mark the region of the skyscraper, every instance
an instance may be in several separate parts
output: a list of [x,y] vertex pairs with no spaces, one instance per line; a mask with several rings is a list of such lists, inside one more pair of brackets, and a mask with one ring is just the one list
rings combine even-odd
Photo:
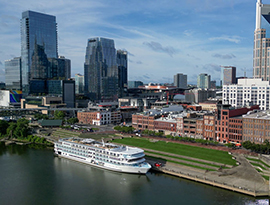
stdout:
[[183,73],[179,73],[175,75],[174,76],[174,86],[178,87],[179,88],[186,89],[187,87],[187,75],[181,74]]
[[205,73],[201,74],[200,74],[197,79],[197,87],[200,88],[205,89],[209,89],[210,87],[211,76],[207,74],[203,74]]
[[270,79],[269,67],[270,67],[269,61],[270,57],[270,24],[270,5],[262,4],[261,0],[257,0],[256,7],[256,27],[254,33],[254,39],[253,60],[253,77],[256,78],[262,78],[262,80],[266,80],[269,81]]
[[8,60],[5,61],[5,77],[6,89],[17,90],[21,90],[21,58],[19,57],[18,57]]
[[118,69],[116,59],[116,52],[114,44],[114,40],[105,38],[95,37],[97,38],[92,38],[88,40],[87,44],[85,60],[84,68],[85,84],[85,94],[89,96],[91,100],[100,101],[109,101],[117,99],[118,89]]
[[[47,73],[45,75],[46,66],[46,62],[43,62],[44,54],[45,54],[47,58],[57,58],[58,54],[57,43],[57,30],[56,17],[50,15],[39,13],[32,11],[26,11],[22,13],[21,26],[21,52],[22,74],[22,88],[24,94],[28,94],[30,90],[29,89],[30,79],[36,78],[38,76],[46,77]],[[35,59],[35,63],[34,65],[32,60]],[[40,53],[43,56],[39,56]],[[34,52],[36,49],[36,53]]]
[[118,74],[118,79],[119,93],[118,97],[123,97],[125,89],[127,89],[128,82],[127,65],[127,51],[119,50],[117,50],[117,56]]
[[234,84],[238,83],[236,81],[236,67],[232,66],[221,66],[221,85],[227,85]]
[[79,74],[75,74],[75,93],[78,94],[83,94],[84,88],[84,75]]

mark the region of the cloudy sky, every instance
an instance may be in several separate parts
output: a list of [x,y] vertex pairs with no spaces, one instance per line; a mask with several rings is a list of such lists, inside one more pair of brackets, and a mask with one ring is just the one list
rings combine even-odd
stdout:
[[[48,0],[44,1],[38,0],[0,0],[0,81],[4,81],[4,61],[20,55],[20,20],[22,11],[31,10],[57,16],[56,20],[58,24],[58,53],[72,60],[72,76],[77,73],[83,74],[83,67],[87,38],[102,37],[114,39],[116,48],[127,50],[129,54],[128,73],[129,80],[140,80],[146,83],[153,82],[158,83],[173,82],[173,76],[177,73],[183,73],[188,75],[188,83],[196,83],[198,74],[203,73],[211,74],[213,80],[220,80],[220,65],[231,65],[237,67],[237,76],[244,76],[245,69],[248,77],[252,77],[253,34],[255,26],[255,12],[256,0],[134,0]],[[270,4],[270,0],[264,0],[263,3]]]

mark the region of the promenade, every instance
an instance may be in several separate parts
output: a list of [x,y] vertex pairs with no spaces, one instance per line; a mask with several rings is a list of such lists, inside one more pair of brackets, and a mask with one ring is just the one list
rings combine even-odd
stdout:
[[[177,164],[165,161],[154,160],[148,157],[147,160],[152,166],[154,170],[191,180],[233,191],[249,195],[256,197],[263,196],[269,196],[269,182],[264,179],[248,162],[245,157],[241,154],[233,154],[233,155],[239,163],[241,165],[227,169],[221,169],[217,171],[207,171]],[[155,162],[161,162],[163,166],[159,167],[155,167]],[[156,152],[158,151],[152,150],[150,152]],[[146,154],[150,156],[155,154]],[[165,159],[170,157],[161,157]]]

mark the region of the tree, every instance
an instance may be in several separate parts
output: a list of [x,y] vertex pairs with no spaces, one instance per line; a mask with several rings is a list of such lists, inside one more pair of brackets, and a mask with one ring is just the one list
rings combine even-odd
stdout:
[[19,119],[17,122],[16,127],[14,131],[14,137],[19,138],[26,138],[28,135],[29,129],[28,124],[29,126],[29,121],[24,118],[23,119]]
[[54,113],[54,118],[57,119],[63,120],[65,116],[65,113],[62,111],[56,110]]
[[7,128],[9,127],[9,123],[7,121],[1,120],[0,121],[0,136],[3,135],[5,135],[7,132]]
[[11,122],[10,124],[9,122],[9,127],[8,127],[6,132],[8,137],[13,137],[13,133],[17,126],[17,124],[13,122]]
[[45,119],[49,119],[48,115],[38,113],[34,115],[34,118],[38,119],[36,120]]
[[68,124],[74,124],[79,122],[78,118],[70,118],[67,120]]

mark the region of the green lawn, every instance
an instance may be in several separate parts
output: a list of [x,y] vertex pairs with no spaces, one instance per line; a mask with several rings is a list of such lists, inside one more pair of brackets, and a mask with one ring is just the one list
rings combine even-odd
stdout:
[[266,168],[265,168],[261,165],[256,163],[250,162],[250,164],[253,164],[251,165],[256,166],[262,168],[264,170],[266,170]]
[[182,160],[189,162],[192,162],[204,165],[212,166],[213,167],[218,168],[221,166],[217,165],[214,165],[210,163],[203,162],[195,160],[193,160],[185,158],[177,157],[169,155],[161,154],[154,152],[145,151],[145,153],[149,153],[158,155],[168,157],[177,159]]
[[195,165],[190,164],[182,162],[178,162],[173,160],[168,160],[161,157],[155,157],[146,155],[146,157],[153,158],[160,160],[162,160],[166,162],[170,162],[186,166],[195,168],[205,170],[211,171],[215,171],[217,170],[213,169],[202,167]]
[[259,162],[269,168],[270,168],[270,166],[264,162],[259,159],[249,158],[251,157],[246,157],[247,159],[252,161]]
[[124,138],[122,139],[116,139],[112,142],[138,147],[156,150],[159,151],[171,153],[186,156],[205,160],[231,165],[236,165],[236,161],[232,159],[232,156],[228,154],[228,152],[210,149],[199,147],[182,144],[176,143],[167,142],[163,141],[151,142],[149,140],[142,138]]
[[269,181],[269,176],[263,175],[261,176],[263,177],[267,180]]

